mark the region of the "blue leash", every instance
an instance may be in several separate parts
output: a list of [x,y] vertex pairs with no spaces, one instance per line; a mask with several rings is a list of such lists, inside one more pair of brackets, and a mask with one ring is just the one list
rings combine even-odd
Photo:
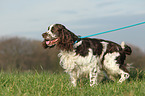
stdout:
[[[85,38],[94,36],[103,34],[112,32],[124,29],[136,26],[143,24],[145,24],[145,22],[140,22],[142,23],[139,23],[127,26],[115,29],[111,30],[98,33],[86,36],[78,37],[81,38]],[[74,44],[78,42],[77,39],[74,43]]]

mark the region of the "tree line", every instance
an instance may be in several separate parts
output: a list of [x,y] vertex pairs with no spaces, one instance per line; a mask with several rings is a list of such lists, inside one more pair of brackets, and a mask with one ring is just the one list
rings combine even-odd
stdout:
[[[40,71],[42,70],[46,70],[52,72],[61,72],[64,70],[60,67],[59,63],[59,59],[57,56],[57,54],[60,52],[55,48],[49,49],[45,49],[43,48],[41,42],[43,41],[36,40],[32,40],[24,38],[16,37],[13,37],[9,38],[1,38],[0,41],[0,70],[9,71],[16,70],[23,71],[36,70]],[[133,53],[132,55],[127,57],[127,62],[132,63],[135,68],[139,68],[140,69],[145,70],[145,53],[142,52],[138,47],[130,45],[133,51]]]

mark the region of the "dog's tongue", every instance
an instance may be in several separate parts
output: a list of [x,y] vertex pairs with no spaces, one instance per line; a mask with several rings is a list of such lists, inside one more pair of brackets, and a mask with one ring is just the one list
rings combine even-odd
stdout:
[[46,44],[49,45],[51,41],[46,41]]
[[46,41],[46,44],[49,45],[55,43],[57,43],[55,42],[59,40],[57,39],[50,41]]

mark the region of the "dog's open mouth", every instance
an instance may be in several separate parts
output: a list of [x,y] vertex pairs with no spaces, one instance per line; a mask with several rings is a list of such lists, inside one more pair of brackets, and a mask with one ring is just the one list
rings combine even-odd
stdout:
[[48,46],[52,46],[57,44],[58,39],[55,39],[50,41],[46,40],[47,47]]

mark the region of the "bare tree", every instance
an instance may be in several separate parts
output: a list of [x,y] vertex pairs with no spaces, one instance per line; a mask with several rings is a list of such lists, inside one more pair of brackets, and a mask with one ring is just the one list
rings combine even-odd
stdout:
[[58,64],[58,62],[59,62],[57,57],[58,51],[54,49],[46,49],[45,51],[41,45],[41,41],[34,40],[30,40],[23,38],[13,37],[15,38],[9,38],[1,40],[0,41],[0,68],[6,70],[16,69],[23,70],[35,70],[33,69],[42,70],[42,69],[45,70],[53,71],[53,72],[57,70],[62,70]]

